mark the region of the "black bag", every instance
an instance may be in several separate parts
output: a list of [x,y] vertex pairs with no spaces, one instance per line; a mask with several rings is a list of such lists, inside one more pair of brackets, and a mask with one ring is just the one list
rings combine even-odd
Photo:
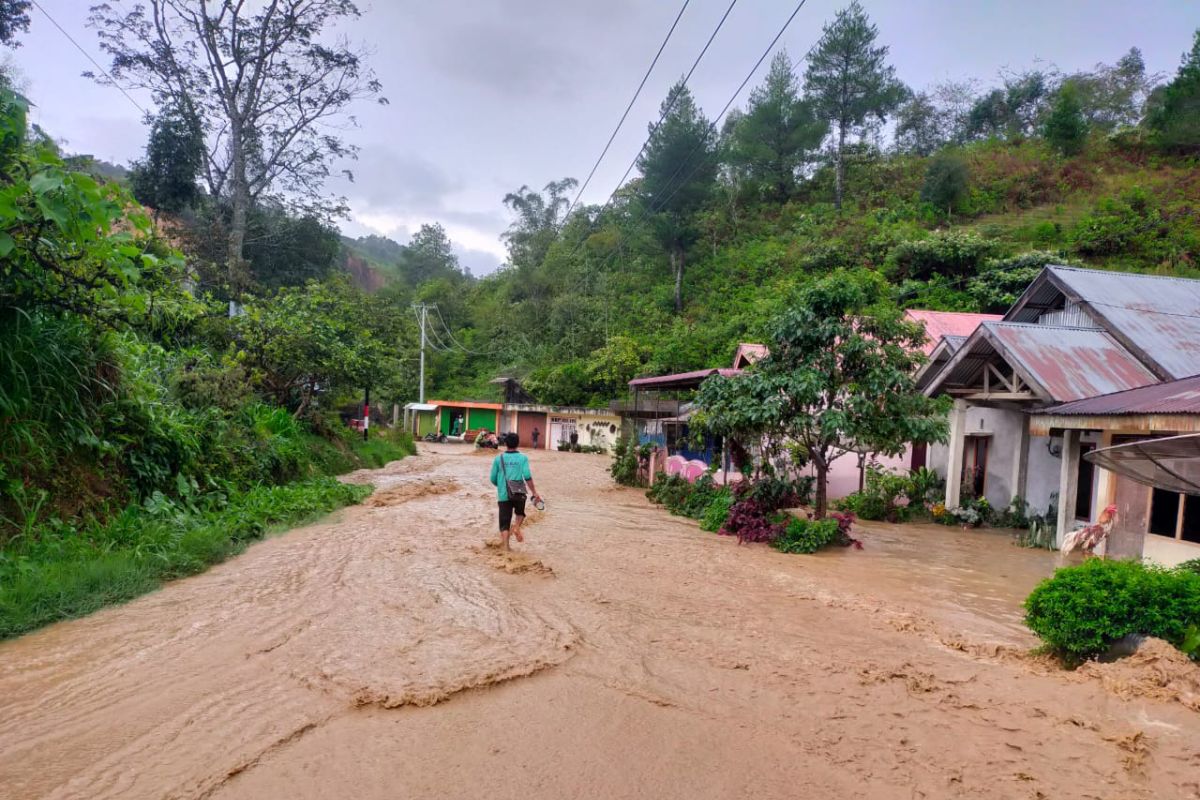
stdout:
[[527,494],[526,484],[524,479],[516,480],[511,480],[507,478],[505,463],[503,454],[499,455],[502,476],[505,482],[506,490],[509,500],[524,500]]

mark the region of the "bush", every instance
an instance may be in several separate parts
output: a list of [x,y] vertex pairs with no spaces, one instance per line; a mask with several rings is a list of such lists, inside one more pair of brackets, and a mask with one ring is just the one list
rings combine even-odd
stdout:
[[718,532],[723,535],[732,535],[738,538],[739,543],[754,542],[770,542],[782,534],[783,526],[773,521],[770,516],[773,512],[756,499],[739,500],[732,505],[724,525]]
[[[874,464],[868,466],[863,491],[854,493],[838,501],[838,508],[849,511],[862,519],[895,523],[908,519],[913,508],[923,508],[924,501],[922,490],[930,481],[927,475],[922,474],[919,488],[914,482],[914,478],[889,471]],[[897,502],[903,497],[909,499],[910,506],[901,505]],[[912,498],[919,495],[921,499],[917,503],[912,503]]]
[[614,448],[613,461],[609,468],[610,474],[618,485],[633,487],[640,485],[639,472],[639,455],[636,437],[628,432],[623,431]]
[[837,541],[839,530],[839,521],[832,518],[813,520],[794,518],[789,521],[780,535],[771,542],[772,547],[784,553],[803,554],[810,554]]
[[1189,625],[1200,624],[1200,575],[1187,571],[1162,569],[1134,562],[1093,559],[1079,565],[1061,569],[1034,589],[1025,602],[1027,625],[1055,652],[1069,660],[1083,660],[1099,654],[1115,641],[1129,634],[1139,634],[1161,638],[1177,646],[1183,645]]
[[1176,568],[1180,570],[1194,573],[1200,576],[1200,558],[1196,558],[1179,564]]
[[715,533],[721,530],[729,516],[734,501],[732,492],[727,487],[723,487],[713,494],[708,505],[704,510],[700,518],[700,527],[706,531]]

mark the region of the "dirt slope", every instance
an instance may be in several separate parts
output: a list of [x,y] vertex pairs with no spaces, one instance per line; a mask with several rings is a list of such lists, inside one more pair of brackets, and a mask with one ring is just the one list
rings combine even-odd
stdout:
[[867,550],[798,557],[738,545],[650,507],[640,493],[611,487],[601,457],[535,452],[533,470],[550,503],[520,552],[507,558],[482,545],[494,522],[486,459],[446,445],[387,469],[357,476],[381,489],[369,504],[256,546],[236,560],[143,599],[0,646],[0,796],[17,798],[490,798],[636,797],[1099,798],[1200,797],[1200,713],[1151,693],[1119,697],[1094,676],[1061,674],[1022,654],[1033,643],[1019,625],[1019,598],[1054,565],[1046,555],[1019,550],[986,535],[882,526],[865,533]]

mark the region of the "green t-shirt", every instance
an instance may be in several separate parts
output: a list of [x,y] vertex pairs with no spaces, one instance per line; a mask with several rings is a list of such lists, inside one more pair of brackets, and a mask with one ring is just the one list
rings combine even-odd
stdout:
[[[498,501],[503,502],[509,499],[505,480],[532,480],[528,457],[522,453],[514,451],[507,451],[498,455],[493,462],[490,475],[490,482],[497,487]],[[501,459],[503,459],[503,471],[501,467]]]

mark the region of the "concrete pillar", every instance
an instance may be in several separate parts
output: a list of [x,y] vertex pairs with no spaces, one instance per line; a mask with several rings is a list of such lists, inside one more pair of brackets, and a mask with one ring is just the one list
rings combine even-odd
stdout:
[[950,412],[949,425],[949,448],[947,465],[945,507],[949,509],[958,507],[960,502],[966,421],[966,413],[969,406],[965,400],[956,399]]
[[1029,447],[1030,438],[1029,429],[1029,418],[1021,413],[1017,435],[1013,438],[1015,450],[1013,454],[1012,471],[1010,487],[1013,497],[1019,496],[1024,499],[1026,495]]
[[1056,545],[1061,544],[1062,537],[1074,527],[1075,519],[1075,507],[1077,498],[1080,450],[1080,430],[1068,430],[1064,432],[1061,460],[1057,523]]

